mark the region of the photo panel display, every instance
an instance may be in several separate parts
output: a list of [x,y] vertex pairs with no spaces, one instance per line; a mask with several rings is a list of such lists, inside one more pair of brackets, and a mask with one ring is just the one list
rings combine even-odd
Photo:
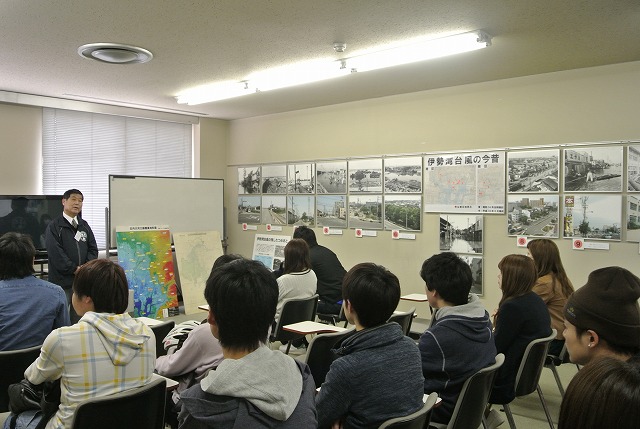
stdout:
[[347,194],[347,161],[333,161],[331,162],[320,162],[316,163],[317,179],[316,178],[317,192],[319,194],[325,193],[334,194]]
[[439,247],[441,251],[448,251],[456,253],[479,254],[483,254],[483,215],[449,214],[440,214]]
[[508,152],[507,157],[507,164],[508,192],[512,192],[533,193],[537,192],[544,193],[559,192],[559,161],[560,153],[559,149],[553,149],[551,150],[539,150]]
[[640,196],[636,195],[626,195],[626,217],[627,221],[626,228],[626,241],[636,242],[640,242]]
[[575,195],[564,195],[563,229],[565,238],[579,237],[586,239],[609,240],[615,240],[620,241],[621,237],[622,213],[622,195],[595,194],[575,194]]
[[599,147],[577,147],[564,150],[564,192],[622,192],[623,146],[601,146]]
[[422,193],[422,157],[417,157],[410,157],[388,158],[384,158],[384,189],[385,193]]
[[261,195],[252,196],[242,196],[238,196],[238,223],[240,224],[244,223],[251,224],[260,224],[261,220]]
[[381,194],[373,195],[361,195],[350,195],[348,200],[349,204],[349,217],[348,222],[350,228],[375,229],[383,229],[383,198]]
[[260,166],[246,166],[238,168],[238,194],[256,194],[260,193],[260,181],[261,175],[260,170]]
[[332,228],[347,228],[347,200],[346,195],[316,195],[316,210],[317,216],[316,220],[317,226],[326,226]]
[[508,196],[507,203],[507,235],[512,236],[516,236],[520,235],[534,237],[558,238],[560,229],[559,222],[560,195],[526,194],[513,194]]
[[262,182],[261,183],[261,190],[263,194],[286,194],[287,190],[287,169],[286,165],[263,165],[261,173]]
[[291,194],[313,194],[315,191],[315,163],[301,163],[299,164],[288,164],[287,169],[288,173],[287,184],[288,182],[287,191]]
[[640,192],[640,145],[630,145],[627,149],[627,191],[632,192]]
[[282,195],[262,195],[261,212],[261,224],[283,225],[287,225],[286,200],[286,196]]
[[421,231],[421,196],[417,195],[384,195],[384,224],[385,230],[396,230],[417,231]]
[[348,183],[349,193],[382,193],[382,183],[383,179],[382,160],[380,157],[375,159],[367,159],[349,160],[348,165],[349,180]]
[[457,254],[461,259],[470,266],[473,280],[472,285],[470,292],[476,294],[480,296],[484,295],[483,278],[483,257],[476,255],[471,255]]
[[288,219],[288,225],[314,227],[315,225],[316,212],[315,207],[315,197],[308,195],[287,195]]

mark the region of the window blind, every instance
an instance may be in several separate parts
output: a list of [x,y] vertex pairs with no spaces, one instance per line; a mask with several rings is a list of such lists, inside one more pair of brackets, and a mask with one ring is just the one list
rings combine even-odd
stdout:
[[109,191],[108,175],[112,174],[171,177],[192,177],[192,125],[59,109],[43,108],[43,190],[45,194],[63,194],[67,189],[78,188],[84,195],[82,216],[91,226],[100,249],[105,249],[105,207],[108,207]]

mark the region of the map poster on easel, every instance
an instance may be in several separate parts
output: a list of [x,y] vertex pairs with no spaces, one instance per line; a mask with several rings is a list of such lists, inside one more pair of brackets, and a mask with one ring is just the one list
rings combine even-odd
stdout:
[[130,227],[116,227],[116,236],[118,255],[118,261],[124,270],[127,277],[129,288],[134,290],[134,317],[144,316],[154,318],[163,318],[179,315],[179,308],[171,247],[170,232],[167,226],[130,226]]
[[197,307],[205,303],[204,294],[205,286],[215,260],[223,254],[220,233],[216,231],[204,231],[200,232],[182,232],[173,234],[176,260],[185,311],[187,315],[196,313],[203,314]]
[[440,154],[428,155],[424,157],[424,212],[461,213],[477,213],[500,214],[504,213],[505,203],[505,152],[501,151],[488,152]]
[[291,239],[290,236],[273,235],[263,234],[255,234],[254,245],[252,259],[263,263],[268,268],[273,271],[278,269],[280,265],[284,260],[284,248]]

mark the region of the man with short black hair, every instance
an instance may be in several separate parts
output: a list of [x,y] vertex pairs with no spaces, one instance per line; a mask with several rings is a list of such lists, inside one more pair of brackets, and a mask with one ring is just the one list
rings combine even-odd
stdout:
[[51,331],[57,328],[69,325],[69,314],[67,308],[67,301],[63,290],[59,286],[37,278],[33,276],[34,271],[33,264],[36,251],[31,238],[27,235],[12,232],[8,232],[0,237],[0,299],[0,351],[17,350],[40,345]]
[[316,400],[319,429],[329,428],[337,422],[348,428],[368,428],[377,427],[386,420],[410,414],[423,408],[423,381],[420,354],[414,342],[404,334],[398,323],[386,323],[399,303],[400,287],[398,278],[384,267],[371,263],[363,263],[355,266],[346,274],[343,286],[343,304],[347,320],[356,326],[356,333],[342,342],[336,351],[338,358],[332,364]]
[[319,299],[317,313],[322,314],[339,314],[341,309],[341,304],[339,303],[342,298],[342,282],[346,272],[335,253],[329,249],[318,244],[315,233],[312,229],[306,226],[298,226],[293,233],[293,238],[301,238],[308,244],[309,248],[312,268],[317,278],[317,292]]
[[212,333],[219,341],[222,347],[224,359],[215,371],[211,371],[200,383],[184,391],[181,396],[182,409],[178,417],[181,429],[191,429],[229,427],[243,427],[314,428],[317,422],[314,403],[315,383],[307,365],[266,346],[268,330],[274,318],[278,296],[278,284],[269,271],[260,262],[241,259],[226,264],[212,271],[205,288],[205,297],[209,306],[208,322]]
[[424,393],[437,392],[442,399],[441,405],[433,410],[432,421],[445,424],[449,421],[463,384],[469,376],[495,362],[496,350],[489,314],[482,305],[476,295],[470,292],[473,278],[470,267],[453,252],[443,252],[424,261],[420,274],[426,285],[426,292],[430,306],[436,310],[431,326],[424,332],[419,341],[419,348],[422,355],[422,371],[425,379],[424,386]]
[[[47,227],[45,234],[45,240],[48,257],[48,280],[62,287],[65,291],[68,303],[71,304],[72,286],[75,275],[80,267],[85,263],[98,257],[98,249],[94,235],[89,225],[80,215],[83,203],[83,195],[78,189],[70,189],[64,193],[62,200],[63,212],[60,216],[51,221]],[[70,315],[71,323],[76,323],[80,318],[76,313],[72,305],[70,308]]]

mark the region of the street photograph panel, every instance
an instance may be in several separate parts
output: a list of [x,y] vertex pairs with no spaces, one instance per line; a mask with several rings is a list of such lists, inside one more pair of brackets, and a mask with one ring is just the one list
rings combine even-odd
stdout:
[[441,251],[449,251],[457,253],[483,254],[483,215],[449,214],[440,214],[439,246]]
[[627,191],[632,192],[640,192],[640,146],[636,145],[634,146],[628,146],[627,151]]
[[626,199],[627,205],[626,204],[627,222],[626,241],[636,242],[640,242],[640,197],[636,195],[627,195]]
[[289,225],[314,227],[315,223],[315,196],[299,195],[291,195],[287,197],[287,203],[288,211],[287,213]]
[[260,224],[261,216],[261,195],[255,196],[238,196],[238,223],[256,224]]
[[317,193],[346,194],[347,190],[347,161],[335,161],[333,162],[320,162],[316,163],[317,179],[316,178]]
[[603,146],[601,147],[591,147],[568,149],[564,149],[564,192],[622,192],[623,146]]
[[529,193],[538,192],[558,192],[559,188],[559,162],[560,152],[557,148],[552,150],[540,150],[508,152],[507,156],[508,168],[508,188],[509,192],[525,192]]
[[263,194],[285,194],[287,190],[287,172],[286,165],[262,165],[262,182],[261,189]]
[[382,173],[382,158],[378,159],[367,159],[351,160],[348,162],[349,186],[349,193],[382,193],[382,182],[383,178]]
[[621,237],[622,207],[622,195],[589,194],[584,194],[580,195],[564,195],[564,204],[563,229],[565,238],[574,237],[580,237],[585,239],[614,240],[620,241]]
[[518,194],[514,195],[508,195],[507,206],[507,235],[512,236],[524,235],[530,237],[538,237],[557,238],[559,233],[559,215],[560,199],[559,195],[523,194]]
[[483,256],[468,255],[458,254],[458,256],[470,266],[473,280],[472,285],[470,292],[482,296],[484,292],[483,287]]
[[262,195],[261,216],[261,224],[283,225],[287,225],[286,212],[286,196],[282,195]]
[[385,193],[422,193],[422,157],[416,157],[385,158],[384,162],[384,183]]
[[238,168],[238,194],[256,194],[260,193],[260,166],[245,166]]
[[396,230],[421,231],[421,196],[417,195],[385,195],[384,200],[384,224],[385,230]]
[[300,164],[288,164],[288,184],[287,189],[289,194],[313,194],[315,190],[315,163],[302,163]]
[[317,215],[316,220],[317,226],[327,226],[333,228],[347,228],[347,212],[346,195],[316,195],[316,211]]
[[383,220],[382,203],[383,199],[381,194],[376,195],[350,195],[348,202],[349,202],[349,218],[348,220],[350,228],[375,229],[382,229],[383,227],[382,218]]

